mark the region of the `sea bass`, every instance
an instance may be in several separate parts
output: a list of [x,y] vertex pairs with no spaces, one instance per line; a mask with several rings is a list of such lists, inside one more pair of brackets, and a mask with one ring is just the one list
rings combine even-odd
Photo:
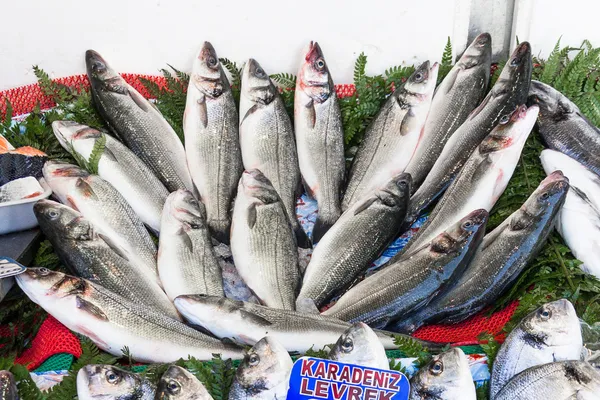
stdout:
[[56,121],[52,123],[53,132],[65,150],[86,160],[90,159],[95,148],[103,143],[102,152],[98,160],[97,172],[100,177],[111,184],[125,199],[143,222],[155,232],[160,232],[160,222],[163,205],[169,193],[162,183],[146,165],[135,154],[119,141],[108,135],[96,129],[71,121]]
[[340,197],[345,172],[344,135],[340,107],[331,75],[320,47],[316,42],[310,42],[298,73],[294,103],[294,122],[297,148],[300,170],[307,191],[318,202],[318,214],[313,231],[312,241],[317,243],[341,215]]
[[66,266],[76,275],[101,285],[107,289],[134,302],[141,302],[145,305],[176,319],[180,318],[175,308],[161,287],[157,275],[147,274],[114,251],[97,233],[94,226],[78,212],[64,205],[48,200],[41,200],[34,205],[34,212],[44,235],[49,239],[54,249]]
[[19,400],[19,396],[16,384],[14,377],[12,373],[6,370],[0,370],[0,400]]
[[228,81],[213,46],[209,42],[205,42],[194,60],[188,88],[184,121],[185,144],[188,166],[195,185],[206,208],[209,226],[215,238],[224,243],[229,244],[231,220],[230,208],[242,170],[242,162],[238,131],[238,114],[234,98]]
[[600,176],[600,129],[592,124],[581,112],[575,104],[560,92],[548,85],[537,81],[532,81],[529,96],[529,102],[540,106],[540,114],[538,120],[538,129],[545,143],[550,148],[561,152],[576,160]]
[[435,163],[447,141],[483,99],[487,90],[490,72],[492,39],[489,33],[483,33],[475,38],[435,91],[428,116],[423,129],[422,136],[414,155],[406,168],[406,172],[410,173],[413,179],[413,193],[419,187]]
[[184,147],[176,133],[154,105],[146,99],[123,79],[98,53],[92,50],[87,50],[85,56],[88,77],[91,85],[91,91],[95,106],[109,127],[154,173],[162,182],[169,191],[183,189],[194,190],[186,162]]
[[147,273],[156,275],[156,247],[144,225],[135,212],[127,202],[113,186],[98,176],[90,174],[86,171],[74,165],[49,160],[44,166],[44,177],[54,194],[61,202],[77,210],[95,226],[100,236],[124,257]]
[[598,400],[600,391],[600,372],[587,362],[579,361],[565,361],[550,363],[525,370],[510,381],[506,385],[492,400],[512,400],[516,399],[537,400],[560,400],[564,399],[581,400]]
[[87,365],[80,369],[77,375],[77,395],[79,400],[154,400],[155,392],[156,388],[154,384],[144,377],[139,374],[135,373],[110,365]]
[[165,204],[162,216],[161,233],[158,256],[158,271],[165,291],[171,300],[182,294],[206,294],[218,296],[224,296],[223,288],[222,271],[214,251],[207,223],[207,218],[204,205],[196,200],[190,191],[184,190],[179,190],[170,194]]
[[409,174],[400,173],[389,181],[384,187],[375,191],[350,207],[327,233],[316,247],[305,272],[299,298],[312,299],[318,307],[322,306],[337,293],[345,289],[378,258],[393,240],[398,232],[399,225],[404,218],[408,205],[411,179]]
[[257,170],[243,172],[239,185],[233,213],[234,222],[232,227],[231,248],[236,268],[244,281],[265,306],[291,310],[295,309],[295,301],[300,283],[300,274],[298,264],[298,253],[296,241],[284,204],[277,192],[267,177]]
[[412,332],[426,323],[458,323],[474,315],[495,302],[505,291],[511,287],[529,262],[535,258],[545,243],[554,226],[558,214],[564,202],[570,183],[559,170],[545,178],[524,204],[484,238],[482,243],[465,272],[451,288],[435,298],[428,306],[405,318],[399,320],[392,330],[406,332]]
[[206,388],[195,376],[185,369],[172,364],[162,376],[158,384],[155,400],[212,400],[213,398],[208,392]]
[[266,336],[254,345],[247,353],[237,369],[235,376],[229,395],[229,400],[247,400],[251,399],[272,400],[286,400],[290,375],[293,364],[292,360],[285,348],[272,337]]
[[30,176],[28,177],[20,178],[9,182],[1,186],[0,187],[0,203],[3,203],[33,198],[43,194],[44,190],[36,178]]
[[417,248],[430,241],[437,235],[471,210],[482,208],[489,212],[504,191],[516,167],[527,138],[531,131],[537,117],[539,109],[535,106],[528,108],[522,104],[507,120],[501,119],[499,124],[491,132],[477,147],[465,163],[464,166],[431,213],[427,221],[405,247],[403,253],[410,249]]
[[405,83],[398,87],[386,101],[365,132],[364,137],[358,148],[349,173],[348,182],[342,202],[342,211],[346,210],[373,190],[385,184],[391,178],[399,173],[403,172],[410,161],[422,137],[421,133],[429,111],[436,83],[438,71],[438,63],[431,66],[427,60],[418,67]]
[[123,347],[127,346],[133,359],[139,362],[156,363],[168,363],[190,356],[209,361],[214,353],[221,353],[223,358],[242,359],[242,351],[238,347],[224,344],[220,341],[197,331],[178,321],[151,310],[139,302],[131,302],[92,282],[43,268],[28,268],[25,272],[15,277],[18,284],[28,297],[72,331],[87,336],[101,349],[116,356],[121,356]]
[[410,380],[410,395],[409,400],[477,400],[476,392],[468,361],[464,353],[460,348],[456,347],[438,355],[433,356],[432,360],[425,366],[418,371]]
[[345,363],[380,369],[389,369],[389,362],[384,348],[380,340],[374,331],[369,326],[362,322],[357,322],[345,331],[331,349],[328,358],[335,361]]
[[402,318],[406,314],[427,304],[444,287],[453,283],[466,267],[482,240],[488,218],[487,210],[480,210],[473,211],[424,246],[416,249],[397,262],[371,275],[348,291],[330,308],[322,313],[325,315],[351,322],[362,321],[376,328],[383,328],[391,322]]
[[529,368],[551,362],[567,360],[579,360],[581,356],[583,347],[581,329],[579,321],[573,305],[567,299],[561,299],[544,305],[524,318],[508,336],[498,352],[492,369],[490,391],[490,396],[493,400],[503,387],[516,375]]
[[240,140],[242,152],[243,165],[246,170],[258,169],[269,179],[285,206],[285,210],[294,230],[300,247],[311,247],[306,234],[298,222],[295,209],[300,185],[300,172],[294,134],[291,121],[278,90],[256,60],[250,59],[245,65],[242,77],[242,82],[240,104]]
[[411,198],[411,204],[403,227],[406,231],[417,218],[420,212],[429,206],[433,201],[439,197],[455,178],[473,152],[486,136],[497,126],[500,121],[508,121],[511,115],[518,106],[525,103],[529,90],[532,67],[531,54],[531,45],[527,42],[523,42],[515,49],[500,75],[496,83],[481,103],[468,117],[465,121],[452,135],[445,145],[437,160],[428,172],[427,176],[419,188]]

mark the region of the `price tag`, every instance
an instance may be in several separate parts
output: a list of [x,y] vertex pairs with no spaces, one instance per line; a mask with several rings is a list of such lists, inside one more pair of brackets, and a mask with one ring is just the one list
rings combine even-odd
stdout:
[[14,276],[20,274],[26,270],[26,267],[12,259],[7,257],[0,257],[0,279],[9,277]]
[[302,357],[295,362],[291,374],[287,400],[296,400],[330,399],[341,400],[408,400],[410,391],[409,382],[406,376],[399,372],[391,370],[383,370],[310,357]]

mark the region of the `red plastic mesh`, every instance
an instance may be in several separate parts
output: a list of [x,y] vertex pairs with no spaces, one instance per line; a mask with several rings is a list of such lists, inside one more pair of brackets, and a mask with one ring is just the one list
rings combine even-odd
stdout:
[[[514,302],[505,309],[494,314],[488,318],[482,314],[474,317],[460,324],[451,326],[436,325],[423,327],[416,332],[414,336],[418,338],[438,342],[465,345],[478,343],[477,337],[484,331],[498,336],[498,340],[504,339],[500,333],[505,324],[510,320],[518,303]],[[49,357],[58,353],[68,353],[78,357],[81,353],[81,349],[78,339],[65,327],[50,315],[44,322],[31,347],[16,360],[21,363],[29,363],[28,368],[33,370]],[[5,98],[9,100],[13,108],[13,115],[17,116],[31,112],[39,101],[41,109],[52,108],[54,104],[49,97],[43,95],[38,84],[32,84],[0,92],[0,99]],[[149,94],[138,78],[142,77],[150,80],[162,87],[167,83],[164,77],[147,75],[124,73],[123,78],[144,96],[149,98]],[[89,82],[86,74],[55,79],[56,82],[85,89],[89,88]],[[355,93],[355,86],[351,84],[336,85],[336,92],[339,98],[351,96]],[[0,110],[3,114],[5,110],[5,101],[0,101]],[[0,337],[2,334],[2,327],[0,327]]]

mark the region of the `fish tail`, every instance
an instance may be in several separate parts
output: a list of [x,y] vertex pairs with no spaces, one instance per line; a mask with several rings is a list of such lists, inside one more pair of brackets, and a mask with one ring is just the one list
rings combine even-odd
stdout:
[[300,223],[296,222],[295,226],[294,227],[294,233],[296,237],[298,247],[306,249],[312,247],[312,243],[311,241],[302,227]]
[[318,215],[313,228],[312,239],[314,243],[316,243],[321,240],[321,239],[329,229],[333,226],[334,222],[331,222],[325,219],[320,215]]
[[222,243],[228,245],[230,244],[230,228],[231,224],[230,221],[224,220],[210,220],[209,223],[210,230],[213,238]]

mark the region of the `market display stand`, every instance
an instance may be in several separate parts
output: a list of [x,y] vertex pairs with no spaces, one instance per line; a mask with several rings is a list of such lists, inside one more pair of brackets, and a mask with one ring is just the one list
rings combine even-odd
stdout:
[[[27,266],[34,260],[36,253],[42,240],[42,234],[38,227],[25,231],[12,233],[4,235],[0,235],[0,257],[7,257]],[[0,279],[0,302],[8,292],[14,283],[14,278],[8,278],[4,279]]]

